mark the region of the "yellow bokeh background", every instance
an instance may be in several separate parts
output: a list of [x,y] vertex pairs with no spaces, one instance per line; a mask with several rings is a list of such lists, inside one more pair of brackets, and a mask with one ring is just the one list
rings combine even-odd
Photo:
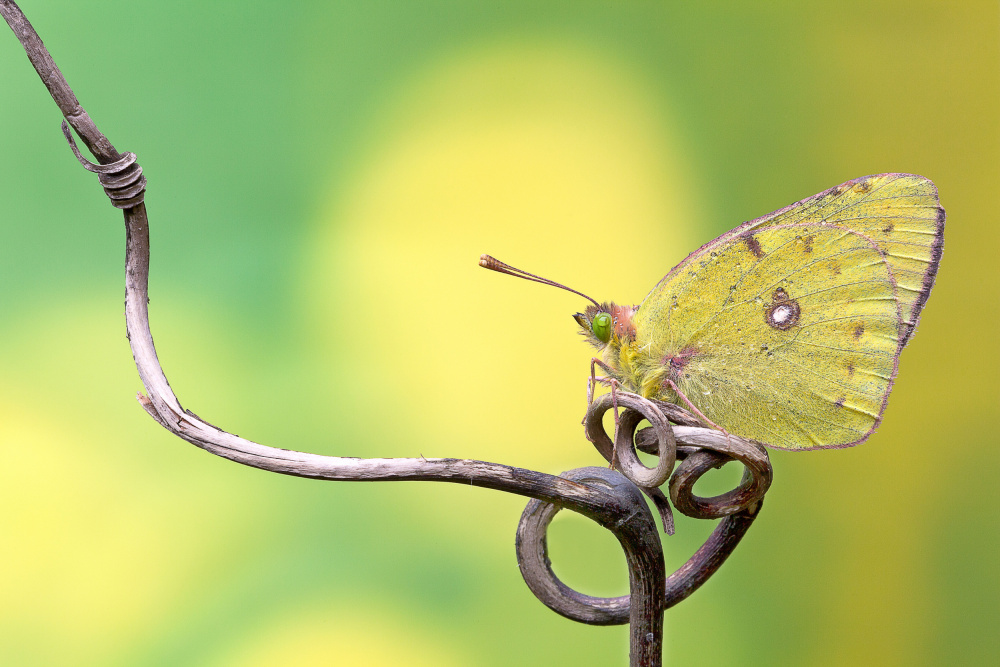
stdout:
[[[580,429],[590,353],[570,316],[586,304],[571,294],[484,271],[475,264],[484,252],[602,299],[638,303],[665,272],[692,250],[739,223],[854,177],[888,171],[920,172],[937,182],[948,217],[940,274],[877,434],[857,449],[772,454],[776,477],[759,520],[721,572],[665,617],[666,665],[975,665],[995,661],[1000,593],[996,460],[998,286],[996,193],[1000,171],[1000,10],[994,2],[712,3],[297,3],[279,10],[267,3],[25,2],[21,4],[92,116],[120,149],[136,151],[147,175],[153,251],[151,321],[163,366],[182,403],[215,424],[265,444],[331,455],[478,458],[549,472],[602,463]],[[0,410],[0,665],[627,665],[628,629],[585,627],[557,616],[535,601],[518,574],[512,542],[524,499],[460,485],[326,483],[267,474],[209,456],[162,431],[134,402],[138,381],[123,330],[121,220],[69,154],[57,129],[59,116],[11,33],[0,41]],[[550,537],[554,567],[569,583],[595,595],[626,591],[625,566],[613,538],[580,517],[559,514]],[[664,539],[668,566],[679,566],[713,527],[680,517],[677,535]],[[119,62],[93,36],[118,34],[133,54]],[[707,486],[736,483],[739,472],[725,468]]]

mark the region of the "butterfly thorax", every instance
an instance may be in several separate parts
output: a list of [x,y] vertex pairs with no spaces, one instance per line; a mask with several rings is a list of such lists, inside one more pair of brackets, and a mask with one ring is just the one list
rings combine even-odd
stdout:
[[[605,372],[620,383],[623,388],[648,398],[653,398],[674,402],[679,399],[669,387],[668,379],[678,385],[682,382],[692,361],[697,357],[701,350],[691,344],[677,351],[665,350],[661,341],[643,340],[638,336],[634,318],[639,306],[620,306],[612,302],[606,302],[598,306],[591,306],[583,313],[576,313],[575,318],[582,328],[581,334],[599,351],[598,358],[606,365]],[[607,341],[603,341],[594,332],[593,319],[602,313],[607,313],[611,318],[610,334]]]

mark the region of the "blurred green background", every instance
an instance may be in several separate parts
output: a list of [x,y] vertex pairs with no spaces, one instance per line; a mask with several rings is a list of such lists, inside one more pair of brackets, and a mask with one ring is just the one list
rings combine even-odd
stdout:
[[[214,423],[265,444],[333,455],[471,457],[551,472],[601,463],[580,428],[589,353],[570,317],[584,302],[566,293],[500,277],[475,266],[483,251],[603,298],[635,303],[686,253],[737,224],[860,175],[889,171],[922,173],[937,182],[948,217],[944,261],[918,333],[905,352],[883,427],[858,449],[772,454],[777,477],[756,526],[716,577],[666,616],[666,665],[995,665],[1000,600],[997,353],[1000,141],[1000,11],[996,2],[297,2],[23,2],[26,11],[89,112],[120,150],[136,151],[147,175],[153,247],[151,322],[164,368],[183,404]],[[460,485],[324,483],[262,473],[211,456],[164,433],[133,400],[140,386],[123,331],[122,219],[72,157],[59,131],[59,114],[9,31],[0,40],[0,516],[0,663],[12,665],[626,665],[627,628],[589,628],[556,616],[533,598],[518,574],[512,540],[524,499]],[[593,594],[624,594],[627,575],[614,539],[583,519],[561,513],[550,534],[553,562],[564,580]],[[684,562],[713,527],[685,519],[665,544],[669,566]],[[723,469],[708,486],[733,483],[739,472]]]

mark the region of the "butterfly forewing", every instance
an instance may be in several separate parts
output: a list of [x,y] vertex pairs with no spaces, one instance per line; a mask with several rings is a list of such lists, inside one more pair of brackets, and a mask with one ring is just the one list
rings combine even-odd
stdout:
[[935,279],[942,251],[945,214],[940,204],[936,187],[929,179],[918,175],[890,173],[863,177],[847,182],[767,215],[747,222],[706,245],[691,255],[664,277],[647,297],[647,301],[655,297],[662,285],[671,280],[679,273],[702,261],[705,254],[725,243],[763,229],[780,225],[822,223],[833,224],[866,236],[883,252],[897,284],[902,317],[899,326],[899,347],[904,346],[912,334]]
[[738,229],[758,229],[783,224],[825,222],[846,228],[869,237],[885,255],[897,283],[902,316],[899,345],[904,345],[911,335],[935,278],[943,246],[944,212],[940,205],[936,188],[931,181],[921,176],[906,174],[882,174],[855,179],[796,204],[745,224]]

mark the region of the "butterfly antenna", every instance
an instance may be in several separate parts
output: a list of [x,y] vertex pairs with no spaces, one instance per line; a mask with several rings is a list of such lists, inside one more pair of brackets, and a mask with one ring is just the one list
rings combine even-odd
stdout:
[[554,281],[529,273],[506,264],[487,254],[483,254],[480,258],[479,263],[480,266],[497,272],[559,288],[576,294],[590,301],[600,309],[600,305],[594,299],[580,292]]

